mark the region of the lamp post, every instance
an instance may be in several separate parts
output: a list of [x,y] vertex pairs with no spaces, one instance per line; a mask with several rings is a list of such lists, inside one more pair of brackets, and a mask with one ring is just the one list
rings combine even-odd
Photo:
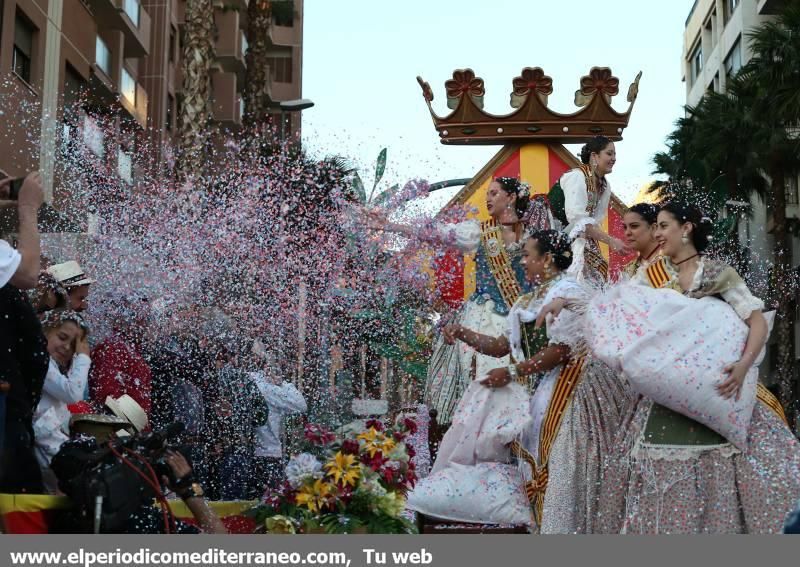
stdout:
[[314,106],[314,102],[308,99],[294,99],[296,100],[283,101],[279,102],[281,121],[281,139],[286,139],[286,128],[285,113],[292,112],[299,112],[305,110]]

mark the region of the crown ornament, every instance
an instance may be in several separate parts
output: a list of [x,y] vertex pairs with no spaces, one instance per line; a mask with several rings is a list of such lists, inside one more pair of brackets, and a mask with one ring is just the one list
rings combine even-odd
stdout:
[[483,100],[485,93],[484,81],[469,68],[454,70],[452,79],[445,82],[447,105],[453,111],[445,117],[438,116],[431,107],[434,95],[429,83],[417,77],[434,123],[443,144],[496,144],[517,143],[535,140],[565,143],[583,143],[598,135],[603,135],[615,141],[622,139],[623,130],[627,127],[637,96],[642,72],[638,73],[627,94],[628,110],[622,114],[612,108],[610,100],[619,93],[619,80],[608,67],[594,67],[580,81],[580,87],[575,94],[575,105],[580,109],[572,114],[557,113],[548,107],[548,97],[553,93],[553,80],[539,67],[526,67],[512,82],[510,104],[514,111],[506,115],[494,115],[483,110]]

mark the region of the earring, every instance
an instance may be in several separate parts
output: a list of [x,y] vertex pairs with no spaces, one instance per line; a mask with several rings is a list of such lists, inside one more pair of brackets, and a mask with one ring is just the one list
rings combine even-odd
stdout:
[[681,240],[684,245],[688,245],[689,243],[689,238],[687,233],[684,233],[681,238]]

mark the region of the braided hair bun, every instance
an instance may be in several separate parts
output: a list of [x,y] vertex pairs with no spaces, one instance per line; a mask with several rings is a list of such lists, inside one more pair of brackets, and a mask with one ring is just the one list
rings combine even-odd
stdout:
[[700,209],[692,205],[686,203],[675,201],[667,203],[661,207],[661,211],[666,211],[674,217],[681,224],[688,223],[692,223],[692,230],[690,235],[694,246],[697,252],[703,252],[710,244],[712,239],[713,223],[711,219],[703,214]]
[[507,194],[516,196],[515,209],[517,216],[521,219],[525,214],[528,209],[530,197],[530,186],[516,178],[510,177],[498,177],[494,179]]
[[571,241],[565,233],[555,230],[538,230],[531,233],[528,238],[536,241],[536,246],[540,254],[550,253],[557,268],[562,271],[567,269],[572,263],[572,259]]

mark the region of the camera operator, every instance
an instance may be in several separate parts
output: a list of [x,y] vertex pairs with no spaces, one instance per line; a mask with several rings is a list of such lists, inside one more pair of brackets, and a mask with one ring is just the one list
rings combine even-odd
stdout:
[[178,480],[177,486],[170,488],[168,478],[163,477],[164,483],[182,499],[196,520],[201,531],[206,533],[223,534],[228,532],[221,520],[210,508],[203,496],[203,491],[199,484],[193,481],[192,470],[185,457],[177,451],[168,450],[164,459]]
[[16,197],[19,220],[17,251],[6,240],[0,240],[0,384],[7,392],[5,399],[6,409],[0,441],[3,446],[0,456],[0,493],[43,492],[41,477],[33,450],[32,416],[40,398],[49,360],[45,340],[40,323],[26,295],[21,290],[37,286],[40,258],[40,243],[37,225],[37,212],[43,201],[41,179],[38,173],[31,173],[23,181],[7,179],[0,181],[0,202]]
[[[147,434],[138,434],[126,441],[112,438],[109,443],[98,444],[99,437],[84,436],[65,443],[50,465],[59,479],[59,487],[72,500],[74,508],[64,513],[56,520],[52,531],[56,533],[93,533],[153,534],[170,533],[186,534],[207,533],[228,533],[223,523],[205,501],[202,487],[195,481],[190,463],[178,450],[165,445],[164,431]],[[170,491],[181,498],[197,522],[197,526],[172,518],[164,494]],[[148,437],[160,447],[147,449]],[[152,464],[143,466],[142,458]],[[154,505],[154,498],[161,506]]]

